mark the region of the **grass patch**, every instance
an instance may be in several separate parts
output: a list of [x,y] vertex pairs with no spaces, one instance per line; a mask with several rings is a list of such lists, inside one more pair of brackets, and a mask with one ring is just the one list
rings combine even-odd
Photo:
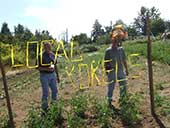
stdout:
[[[152,42],[152,59],[156,61],[159,61],[163,63],[170,64],[170,42],[164,43],[160,41],[155,41],[157,42]],[[144,56],[147,57],[147,44],[146,42],[140,43],[133,42],[131,43],[132,42],[127,42],[124,46],[125,50],[127,53],[128,54],[139,53],[139,54]]]

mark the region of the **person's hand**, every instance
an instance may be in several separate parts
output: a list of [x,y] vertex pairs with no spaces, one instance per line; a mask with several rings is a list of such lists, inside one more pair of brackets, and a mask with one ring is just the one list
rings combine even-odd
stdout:
[[47,70],[52,72],[53,70],[54,72],[54,68],[52,67],[48,67]]
[[60,83],[60,80],[58,76],[57,78],[57,82]]
[[128,70],[125,70],[127,77],[129,74]]
[[39,69],[38,67],[39,71],[47,71],[51,72],[54,71],[54,68],[50,67],[39,67]]

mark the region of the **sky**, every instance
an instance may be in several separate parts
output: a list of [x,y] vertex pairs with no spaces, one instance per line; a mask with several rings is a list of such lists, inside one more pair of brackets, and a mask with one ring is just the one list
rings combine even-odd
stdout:
[[0,0],[0,23],[7,22],[12,32],[14,31],[14,27],[19,23],[30,29],[34,33],[36,29],[41,30],[48,30],[52,36],[58,39],[63,32],[68,28],[69,37],[76,34],[85,33],[89,36],[91,32],[95,19],[98,19],[100,23],[104,26],[110,25],[111,20],[114,24],[116,20],[122,19],[126,24],[131,24],[137,16],[141,6],[144,6],[150,8],[154,6],[160,10],[162,19],[170,20],[170,6],[169,8],[170,3],[169,0]]

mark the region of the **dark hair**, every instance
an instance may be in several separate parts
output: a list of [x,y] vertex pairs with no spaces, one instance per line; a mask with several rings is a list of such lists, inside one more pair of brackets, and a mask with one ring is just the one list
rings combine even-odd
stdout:
[[49,42],[44,42],[44,44],[43,42],[44,46],[51,45],[51,43]]

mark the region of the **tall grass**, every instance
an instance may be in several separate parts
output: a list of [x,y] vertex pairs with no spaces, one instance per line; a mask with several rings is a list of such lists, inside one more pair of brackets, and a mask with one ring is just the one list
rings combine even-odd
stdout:
[[[152,42],[152,59],[156,61],[159,61],[163,63],[170,64],[170,41],[165,43],[161,41],[155,41],[157,42]],[[147,44],[145,40],[143,43],[129,42],[125,43],[124,47],[126,52],[128,53],[126,54],[139,53],[141,55],[142,55],[146,57],[147,57]]]

